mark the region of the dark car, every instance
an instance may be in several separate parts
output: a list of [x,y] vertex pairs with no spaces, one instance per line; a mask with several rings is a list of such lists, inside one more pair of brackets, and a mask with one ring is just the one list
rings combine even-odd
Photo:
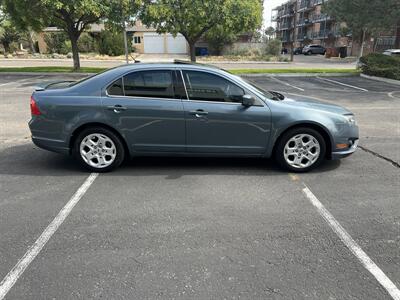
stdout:
[[326,51],[326,48],[320,45],[312,44],[314,45],[310,45],[306,46],[302,49],[302,53],[305,55],[318,54],[325,55]]
[[358,129],[353,114],[340,106],[308,100],[291,100],[278,93],[265,91],[239,77],[214,67],[185,63],[151,64],[138,63],[115,68],[76,83],[48,84],[39,88],[32,94],[31,101],[32,118],[29,123],[33,142],[39,147],[53,151],[73,155],[87,169],[97,172],[106,172],[118,167],[126,157],[149,156],[207,156],[274,157],[284,167],[293,171],[307,171],[317,166],[325,159],[336,159],[348,156],[356,150],[358,142]]
[[294,55],[297,55],[302,54],[303,48],[304,47],[298,47],[294,49]]

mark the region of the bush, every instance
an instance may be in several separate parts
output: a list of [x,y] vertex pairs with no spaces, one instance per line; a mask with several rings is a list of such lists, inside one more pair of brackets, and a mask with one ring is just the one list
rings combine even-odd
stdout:
[[72,47],[71,48],[71,43],[65,33],[46,33],[44,36],[44,40],[47,46],[47,52],[52,54],[56,53],[61,54],[66,54],[71,51]]
[[279,56],[281,53],[282,43],[280,40],[276,39],[268,40],[265,48],[265,53],[266,55]]
[[360,58],[361,65],[361,69],[363,73],[368,75],[393,79],[400,80],[400,58],[376,53],[371,54],[367,55]]
[[[123,55],[125,52],[124,44],[124,40],[122,32],[110,31],[102,31],[99,35],[97,39],[97,44],[99,53],[102,55],[116,56]],[[132,48],[131,43],[128,42],[128,48],[129,52],[132,52]]]
[[97,44],[94,38],[90,35],[86,33],[83,33],[79,39],[78,42],[78,48],[80,52],[86,53],[93,52],[97,52]]

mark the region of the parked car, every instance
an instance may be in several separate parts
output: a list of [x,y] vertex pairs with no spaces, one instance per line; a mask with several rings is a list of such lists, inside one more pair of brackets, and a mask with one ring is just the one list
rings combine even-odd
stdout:
[[325,55],[326,51],[326,48],[320,45],[312,44],[313,45],[308,45],[303,48],[302,53],[305,55],[318,54]]
[[393,56],[400,56],[400,49],[387,49],[389,50],[385,50],[383,53],[384,55]]
[[357,148],[359,133],[353,114],[348,110],[339,106],[305,99],[299,100],[290,99],[277,92],[269,92],[225,71],[208,66],[175,62],[167,64],[148,64],[140,63],[118,67],[75,83],[46,84],[35,89],[31,97],[31,119],[29,123],[33,141],[37,146],[52,151],[73,155],[87,169],[97,172],[106,172],[118,167],[126,157],[161,155],[189,156],[274,157],[280,165],[293,172],[303,172],[315,168],[325,159],[339,159],[352,154]]
[[294,49],[294,55],[297,55],[302,54],[303,48],[304,47],[298,47]]

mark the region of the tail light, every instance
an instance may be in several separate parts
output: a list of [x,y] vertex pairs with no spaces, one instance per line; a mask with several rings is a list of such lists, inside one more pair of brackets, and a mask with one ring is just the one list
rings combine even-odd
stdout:
[[41,113],[36,103],[35,99],[31,95],[30,102],[31,114],[36,116],[41,115]]

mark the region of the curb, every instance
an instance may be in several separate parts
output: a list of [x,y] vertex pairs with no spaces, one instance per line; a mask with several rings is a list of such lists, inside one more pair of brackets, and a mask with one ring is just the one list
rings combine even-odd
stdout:
[[364,74],[361,73],[360,76],[364,78],[381,82],[390,83],[388,84],[399,85],[400,87],[400,81],[398,80],[391,79],[387,78],[372,76]]

